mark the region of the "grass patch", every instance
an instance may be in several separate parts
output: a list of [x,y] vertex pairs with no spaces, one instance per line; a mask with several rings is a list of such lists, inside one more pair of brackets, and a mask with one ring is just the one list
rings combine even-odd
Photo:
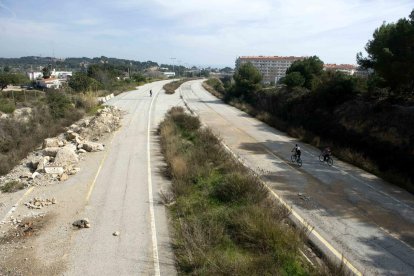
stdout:
[[10,182],[6,182],[3,186],[0,187],[0,191],[4,193],[10,193],[15,192],[21,190],[25,188],[25,186],[22,182],[18,181],[8,181]]
[[191,80],[193,80],[196,78],[188,78],[184,79],[181,79],[176,81],[170,82],[164,85],[163,88],[165,90],[166,94],[174,94],[177,89],[184,83]]
[[268,192],[262,183],[224,149],[219,140],[209,129],[201,128],[198,118],[186,114],[182,108],[174,107],[168,113],[165,120],[160,124],[159,131],[162,150],[168,165],[167,174],[172,180],[171,195],[168,196],[169,208],[172,217],[174,250],[179,273],[197,275],[311,275],[330,274],[321,269],[312,267],[303,258],[300,252],[304,245],[302,232],[291,227],[288,222],[289,211],[269,198]]

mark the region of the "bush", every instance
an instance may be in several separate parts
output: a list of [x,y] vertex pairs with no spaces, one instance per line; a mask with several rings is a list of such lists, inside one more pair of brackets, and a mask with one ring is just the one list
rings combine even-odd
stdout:
[[0,111],[6,113],[13,113],[16,107],[13,101],[12,100],[3,98],[4,99],[0,99]]
[[267,194],[267,190],[257,178],[251,175],[248,175],[235,172],[237,173],[231,173],[225,176],[224,179],[217,184],[213,187],[212,196],[223,202],[242,202],[246,201],[248,202],[257,203],[262,201],[266,198]]
[[24,189],[25,187],[23,183],[18,181],[10,181],[4,184],[4,185],[0,187],[0,190],[4,193],[9,193],[16,192],[16,191]]
[[71,102],[67,96],[63,93],[57,92],[48,92],[47,95],[47,103],[50,109],[51,115],[55,118],[63,118],[66,116],[65,115],[72,106]]

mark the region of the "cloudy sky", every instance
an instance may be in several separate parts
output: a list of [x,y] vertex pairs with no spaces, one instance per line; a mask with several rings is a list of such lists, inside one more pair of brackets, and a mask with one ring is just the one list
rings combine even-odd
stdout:
[[385,22],[394,22],[400,18],[408,16],[414,7],[414,0],[219,0],[80,0],[62,1],[40,0],[0,0],[0,57],[16,57],[34,55],[65,57],[88,57],[103,56],[141,60],[150,60],[162,63],[172,63],[186,65],[234,66],[235,59],[241,55],[289,55],[302,56],[317,55],[327,63],[355,63],[356,53],[362,50],[375,29]]

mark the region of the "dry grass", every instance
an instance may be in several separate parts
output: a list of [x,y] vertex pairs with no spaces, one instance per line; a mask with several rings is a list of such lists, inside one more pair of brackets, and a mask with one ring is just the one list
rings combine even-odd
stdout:
[[10,193],[15,192],[21,190],[25,188],[25,186],[22,182],[18,181],[8,181],[10,182],[6,182],[3,186],[0,187],[0,191],[4,193]]

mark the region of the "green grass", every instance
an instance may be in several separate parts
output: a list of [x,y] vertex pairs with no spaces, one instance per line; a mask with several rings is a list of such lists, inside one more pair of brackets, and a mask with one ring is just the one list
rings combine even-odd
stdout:
[[0,111],[6,113],[13,113],[16,107],[14,102],[11,99],[3,98],[1,99],[0,100]]
[[187,78],[185,79],[181,79],[176,81],[170,82],[164,85],[163,88],[165,90],[166,94],[174,94],[176,90],[177,89],[184,83],[191,80],[196,79],[194,78]]
[[224,149],[219,140],[209,129],[201,128],[198,118],[186,114],[182,108],[175,107],[169,111],[166,118],[160,125],[159,129],[162,151],[168,164],[167,175],[172,179],[171,194],[168,205],[172,219],[173,233],[173,245],[179,274],[204,275],[311,275],[330,274],[321,269],[312,267],[301,256],[300,251],[304,246],[303,233],[291,227],[288,221],[289,212],[283,207],[275,203],[262,183]]
[[16,181],[10,181],[4,184],[4,185],[0,187],[1,192],[6,193],[10,193],[15,192],[21,190],[25,188],[25,186],[22,182]]

